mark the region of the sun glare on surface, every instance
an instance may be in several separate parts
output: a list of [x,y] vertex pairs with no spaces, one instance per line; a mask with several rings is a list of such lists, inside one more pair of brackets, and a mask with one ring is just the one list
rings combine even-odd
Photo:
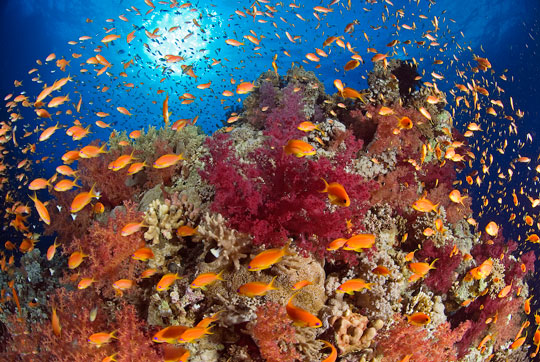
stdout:
[[144,23],[145,32],[149,40],[145,46],[145,53],[151,61],[157,61],[161,63],[173,74],[183,74],[182,65],[187,66],[191,66],[204,57],[209,51],[209,43],[208,39],[211,32],[207,24],[216,22],[218,18],[214,16],[204,16],[204,24],[201,24],[202,19],[194,14],[186,13],[177,13],[167,14],[157,13]]

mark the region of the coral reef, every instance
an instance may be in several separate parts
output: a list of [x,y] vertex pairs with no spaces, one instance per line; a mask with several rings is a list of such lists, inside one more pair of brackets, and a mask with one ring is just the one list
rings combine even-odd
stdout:
[[[457,190],[459,167],[472,158],[465,139],[453,128],[443,92],[418,84],[417,66],[400,60],[376,62],[368,80],[369,88],[356,97],[345,97],[342,91],[329,96],[315,74],[295,65],[282,77],[271,71],[262,74],[241,108],[234,110],[236,123],[207,137],[192,123],[178,130],[151,128],[132,141],[125,132],[109,139],[109,153],[78,162],[83,190],[95,184],[100,193],[101,211],[93,200],[73,219],[65,212],[78,192],[56,193],[50,208],[53,219],[46,233],[56,235],[61,247],[48,261],[34,245],[36,239],[25,226],[26,218],[20,214],[13,224],[27,234],[29,246],[18,267],[2,258],[2,338],[10,344],[0,352],[1,359],[26,361],[38,354],[45,360],[101,360],[116,353],[119,361],[143,360],[158,361],[165,355],[163,345],[182,345],[192,362],[266,361],[273,362],[318,361],[328,356],[327,342],[338,350],[339,361],[462,361],[523,359],[523,352],[509,347],[520,336],[527,316],[521,312],[530,292],[527,281],[534,271],[534,252],[518,254],[517,243],[505,239],[502,232],[480,232],[473,217],[471,197],[452,198]],[[111,170],[106,166],[125,155],[147,165],[131,176],[126,169]],[[111,341],[98,348],[86,342],[93,333],[116,331]],[[161,155],[184,155],[166,168],[150,167]],[[438,102],[426,102],[426,98],[436,93]],[[60,322],[61,333],[50,327]]]

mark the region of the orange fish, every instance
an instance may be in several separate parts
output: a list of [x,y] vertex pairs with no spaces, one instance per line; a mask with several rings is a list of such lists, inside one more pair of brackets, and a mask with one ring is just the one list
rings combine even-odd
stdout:
[[110,333],[103,332],[95,333],[90,336],[89,335],[88,341],[90,344],[95,345],[99,347],[103,345],[111,342],[113,338],[117,340],[117,337],[113,335],[116,333],[116,330]]
[[194,235],[197,233],[197,228],[194,228],[187,225],[181,225],[177,230],[177,235],[181,237],[193,236]]
[[461,196],[461,194],[459,190],[452,190],[449,195],[450,200],[455,203],[459,203],[463,205],[463,200],[469,196]]
[[307,280],[303,280],[298,282],[293,285],[292,290],[299,290],[303,288],[308,285],[312,285],[313,283],[310,281]]
[[129,236],[139,231],[140,231],[141,228],[146,227],[143,222],[134,222],[126,224],[122,229],[121,232],[122,237],[123,236]]
[[57,337],[60,337],[61,333],[61,327],[60,323],[59,318],[56,312],[56,308],[54,307],[52,307],[52,314],[51,321],[53,332]]
[[498,294],[498,298],[503,298],[507,296],[511,291],[512,287],[512,282],[511,284],[504,287]]
[[293,298],[300,292],[295,292],[289,299],[286,305],[286,311],[289,317],[294,323],[296,325],[301,327],[305,327],[318,328],[322,326],[322,322],[316,316],[305,310],[301,308],[294,306],[292,302]]
[[339,238],[337,239],[336,239],[331,242],[328,245],[326,249],[330,251],[337,250],[341,248],[348,240],[349,239],[344,238]]
[[104,144],[100,147],[98,147],[91,145],[86,146],[82,148],[79,152],[79,157],[82,158],[93,158],[99,156],[99,154],[103,153],[107,153],[106,148],[106,144]]
[[154,255],[153,250],[147,247],[142,247],[135,251],[131,257],[135,260],[143,261],[147,261],[150,259],[154,258]]
[[372,285],[376,284],[374,283],[367,283],[362,279],[352,279],[347,281],[342,284],[337,288],[336,293],[346,293],[350,295],[354,295],[354,292],[360,291],[364,289],[368,289],[370,290]]
[[133,287],[135,283],[132,280],[128,279],[121,279],[119,280],[118,280],[113,283],[113,287],[117,292],[121,297],[123,291],[130,289]]
[[293,139],[288,141],[287,145],[283,146],[284,152],[285,154],[290,155],[292,154],[299,158],[306,156],[314,155],[316,152],[315,148],[308,143],[301,140]]
[[472,279],[480,280],[485,278],[490,275],[493,268],[493,261],[490,257],[490,259],[487,259],[481,264],[477,267],[470,270],[466,277],[467,280],[467,276],[468,277]]
[[122,155],[118,157],[118,158],[111,162],[109,169],[111,169],[114,171],[118,171],[124,168],[135,159],[133,156],[134,151],[132,151],[132,153],[128,155]]
[[94,206],[93,211],[95,212],[93,213],[99,214],[103,213],[105,209],[103,204],[101,202],[97,202]]
[[200,288],[204,289],[209,285],[219,280],[221,281],[225,280],[221,277],[224,271],[224,269],[217,274],[212,272],[199,274],[191,284],[190,287],[196,289],[196,288]]
[[167,93],[165,100],[163,101],[163,105],[162,109],[163,117],[165,123],[167,126],[169,122],[169,118],[171,114],[172,113],[168,111],[168,101],[169,97]]
[[82,278],[79,282],[77,288],[81,290],[84,289],[88,288],[95,280],[96,279],[90,278]]
[[251,298],[257,296],[265,296],[268,291],[273,290],[278,290],[273,284],[277,276],[274,276],[271,281],[267,284],[260,282],[252,282],[244,284],[238,288],[237,292],[240,294]]
[[209,327],[195,327],[189,328],[185,331],[182,334],[178,339],[178,343],[191,343],[195,340],[199,339],[205,336],[205,335],[212,334],[209,330],[213,327],[211,326]]
[[76,213],[83,209],[85,206],[89,204],[92,198],[98,198],[100,197],[100,193],[94,191],[95,183],[88,192],[82,192],[77,195],[76,195],[71,204],[70,212],[72,213]]
[[414,210],[421,212],[427,212],[436,211],[437,208],[439,204],[440,203],[434,204],[429,200],[424,197],[422,197],[414,202],[412,206]]
[[156,274],[157,273],[157,269],[152,268],[148,268],[150,269],[147,269],[142,272],[140,277],[144,279],[145,278],[149,278]]
[[47,186],[51,186],[51,185],[48,180],[47,180],[43,178],[38,178],[29,183],[28,185],[28,189],[34,191],[35,191],[47,188]]
[[382,265],[379,265],[373,269],[372,272],[373,273],[380,276],[386,276],[390,274],[390,270],[386,267]]
[[238,94],[246,94],[254,90],[254,85],[250,82],[244,82],[237,85],[236,92]]
[[224,311],[219,311],[208,317],[204,318],[196,324],[196,327],[200,327],[205,328],[218,319],[219,314],[223,312]]
[[343,247],[343,250],[353,250],[357,252],[361,252],[363,248],[364,249],[369,249],[374,245],[375,241],[375,235],[371,234],[357,234],[348,239]]
[[248,270],[253,271],[258,271],[263,270],[269,268],[274,264],[280,262],[284,255],[295,255],[289,249],[289,244],[286,244],[282,249],[277,248],[269,249],[262,252],[255,256],[250,262],[248,266]]
[[431,319],[430,320],[430,316],[425,313],[421,312],[417,312],[409,316],[407,316],[408,323],[412,325],[419,326],[424,326],[430,323]]
[[324,136],[325,136],[325,132],[323,130],[322,131],[318,125],[316,125],[309,121],[303,121],[305,122],[301,122],[297,127],[297,129],[298,129],[305,132],[309,132],[314,130],[318,130]]
[[411,119],[408,117],[404,116],[398,119],[398,128],[401,129],[410,129],[413,127],[413,123]]
[[160,330],[153,335],[152,340],[157,343],[167,343],[171,344],[173,343],[177,343],[177,341],[180,337],[189,327],[181,326],[170,326]]
[[172,166],[176,164],[181,160],[184,160],[182,154],[178,155],[174,154],[167,154],[160,157],[154,162],[153,167],[157,169],[161,169],[166,168]]
[[173,283],[177,280],[179,280],[183,278],[179,276],[178,277],[177,273],[168,273],[163,276],[158,283],[156,287],[157,292],[158,291],[164,291],[168,290]]
[[178,347],[174,345],[170,344],[165,344],[163,347],[163,358],[164,362],[187,362],[190,356],[190,351],[182,347]]
[[76,251],[72,253],[68,259],[68,265],[69,269],[74,269],[78,267],[82,262],[85,257],[88,257],[88,255],[83,253],[82,251]]
[[525,300],[524,305],[524,310],[525,314],[529,315],[531,311],[530,302],[534,295]]
[[437,269],[432,265],[439,259],[434,259],[431,264],[429,264],[424,262],[410,263],[408,266],[410,270],[414,273],[419,275],[424,276],[432,269]]
[[331,203],[339,206],[346,207],[350,206],[350,200],[348,195],[344,187],[340,184],[336,182],[332,182],[329,185],[325,179],[321,178],[325,184],[325,188],[319,192],[323,192],[321,193],[327,192]]
[[243,45],[245,44],[234,39],[228,39],[224,42],[226,42],[226,44],[233,46],[238,46]]
[[145,162],[145,161],[142,162],[132,163],[128,169],[128,175],[132,175],[137,173],[141,171],[143,168],[147,166]]
[[74,188],[75,187],[82,187],[77,184],[76,185],[77,179],[73,180],[65,179],[60,181],[54,185],[54,190],[58,192],[63,192],[68,191]]
[[518,338],[511,344],[509,348],[512,349],[516,349],[522,346],[524,343],[527,337],[527,333],[525,336]]
[[486,225],[485,230],[487,234],[493,237],[497,236],[499,229],[498,225],[495,222],[491,221]]
[[49,213],[46,207],[41,201],[37,199],[36,193],[34,191],[34,196],[29,196],[34,203],[34,205],[36,209],[41,220],[49,226],[51,221]]

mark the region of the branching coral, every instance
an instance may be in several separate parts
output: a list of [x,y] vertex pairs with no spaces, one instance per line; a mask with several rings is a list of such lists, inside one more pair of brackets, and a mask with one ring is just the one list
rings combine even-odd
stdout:
[[199,214],[199,210],[187,201],[187,196],[183,195],[179,200],[175,193],[171,199],[162,200],[158,199],[151,202],[144,214],[144,221],[148,228],[143,237],[148,241],[151,241],[152,245],[158,244],[161,239],[170,240],[176,235],[176,231],[180,226],[187,225],[193,227],[197,226]]
[[240,267],[240,261],[247,257],[247,253],[250,249],[251,239],[248,235],[239,232],[233,229],[228,228],[224,219],[220,214],[212,214],[206,213],[203,218],[198,228],[198,233],[197,240],[203,241],[207,252],[210,252],[214,242],[219,249],[215,251],[218,255],[217,260],[214,265],[216,269],[220,269],[232,263],[237,271]]

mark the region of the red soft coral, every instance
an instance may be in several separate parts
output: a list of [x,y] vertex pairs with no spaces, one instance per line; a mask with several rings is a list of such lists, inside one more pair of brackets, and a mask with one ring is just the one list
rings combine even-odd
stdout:
[[[101,202],[109,204],[113,207],[120,204],[125,200],[131,200],[137,191],[134,187],[127,186],[125,181],[129,176],[127,173],[128,167],[117,171],[114,171],[108,168],[109,163],[117,159],[123,153],[118,150],[97,157],[86,159],[82,159],[78,161],[79,177],[85,189],[88,189],[95,184],[95,189],[101,193]],[[131,152],[131,147],[126,150],[129,155]]]
[[[254,243],[275,246],[283,245],[289,237],[295,238],[296,243],[301,249],[322,255],[326,252],[325,247],[332,239],[346,235],[346,220],[354,216],[361,219],[368,207],[369,190],[375,187],[373,183],[366,182],[359,176],[345,171],[346,161],[340,156],[337,161],[321,157],[318,161],[284,155],[281,146],[277,147],[268,145],[257,149],[248,156],[249,162],[240,161],[231,150],[232,143],[223,134],[207,141],[212,157],[206,160],[207,168],[200,174],[214,186],[215,194],[212,210],[222,214],[228,219],[231,227],[254,236]],[[320,192],[324,187],[321,177],[330,182],[339,182],[344,186],[351,200],[351,207],[329,206],[327,195]],[[278,142],[282,137],[278,135],[269,142]],[[348,140],[350,147],[359,146],[352,140]],[[352,152],[347,157],[352,157]]]
[[63,246],[67,254],[81,250],[89,257],[74,271],[84,277],[93,277],[95,281],[92,287],[97,289],[102,294],[107,297],[111,297],[115,294],[112,285],[117,279],[135,279],[144,266],[139,262],[130,258],[133,252],[145,244],[142,236],[144,232],[140,231],[128,236],[123,236],[119,233],[125,224],[142,221],[142,213],[137,211],[136,206],[133,202],[124,202],[124,210],[117,210],[107,220],[106,225],[95,222],[90,226],[87,233],[81,238],[75,238],[72,243]]
[[[146,323],[141,320],[133,306],[125,303],[120,304],[112,311],[106,307],[104,302],[92,289],[70,291],[59,287],[51,297],[51,305],[55,307],[61,328],[61,336],[56,336],[53,332],[50,321],[32,325],[31,330],[22,322],[10,320],[8,327],[12,341],[17,344],[12,344],[6,353],[0,353],[0,357],[4,357],[8,360],[35,361],[38,355],[40,361],[100,361],[114,353],[118,353],[117,358],[119,362],[139,361],[160,361],[160,355],[152,342]],[[95,333],[102,332],[109,333],[116,330],[116,338],[110,343],[98,347],[88,343],[88,337]],[[90,320],[91,310],[98,306],[98,311],[94,319]]]
[[376,339],[376,351],[384,356],[384,361],[393,362],[401,361],[407,355],[412,355],[410,359],[419,362],[444,361],[448,362],[457,360],[457,354],[456,343],[461,340],[470,323],[469,321],[463,323],[454,329],[451,329],[449,323],[444,323],[438,326],[430,339],[426,329],[422,327],[411,325],[401,316],[397,315],[395,324],[386,332],[377,334]]
[[293,362],[301,359],[300,355],[295,349],[294,344],[297,340],[292,322],[288,317],[284,307],[272,302],[268,302],[263,306],[256,308],[257,319],[249,324],[247,329],[258,345],[261,356],[268,362]]
[[138,316],[134,307],[123,302],[120,310],[115,314],[118,333],[117,334],[118,340],[116,344],[118,355],[118,362],[141,361],[160,361],[161,359],[157,351],[156,346],[152,341],[149,331],[149,326],[142,320]]
[[455,272],[461,261],[461,252],[450,256],[454,246],[452,243],[448,243],[438,249],[430,239],[422,244],[422,249],[418,251],[416,255],[419,260],[431,260],[438,259],[435,265],[435,269],[430,271],[425,280],[425,284],[434,292],[442,295],[448,292],[457,276]]

